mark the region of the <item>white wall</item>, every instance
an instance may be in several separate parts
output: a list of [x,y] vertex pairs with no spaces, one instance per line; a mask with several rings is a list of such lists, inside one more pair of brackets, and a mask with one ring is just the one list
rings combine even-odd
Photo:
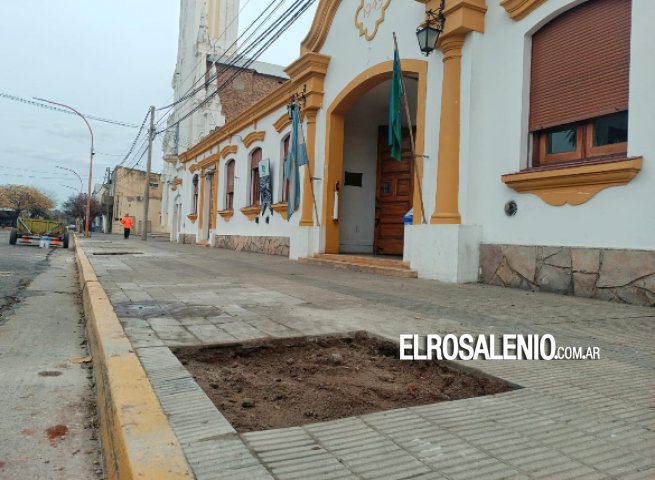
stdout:
[[[290,126],[278,134],[272,124],[282,115],[286,113],[285,106],[259,120],[256,129],[249,127],[234,135],[231,142],[226,141],[187,163],[187,169],[182,173],[185,177],[181,195],[185,203],[181,233],[198,234],[198,223],[191,223],[186,216],[190,213],[192,184],[193,175],[190,171],[191,165],[208,157],[228,145],[237,145],[237,153],[220,160],[218,186],[218,211],[225,210],[226,174],[226,164],[230,159],[235,159],[234,204],[234,214],[228,221],[217,215],[215,235],[276,236],[290,237],[292,227],[299,225],[300,210],[294,213],[290,221],[285,220],[279,213],[267,211],[260,218],[258,223],[247,218],[239,209],[250,205],[250,153],[257,148],[262,148],[262,158],[270,158],[273,187],[273,200],[278,203],[281,197],[283,160],[281,146],[282,139],[290,132]],[[254,130],[266,132],[265,140],[253,143],[247,149],[241,140]],[[301,167],[301,182],[303,172],[306,167]],[[268,216],[269,223],[265,223]]]
[[378,126],[388,122],[378,109],[372,110],[366,107],[356,106],[346,115],[344,145],[344,172],[362,173],[362,187],[344,185],[344,175],[341,180],[340,213],[340,250],[345,253],[373,253],[377,159]]
[[[599,193],[588,202],[578,206],[550,206],[533,194],[518,194],[500,181],[501,174],[516,172],[527,165],[527,118],[528,110],[531,33],[561,12],[582,2],[566,0],[549,0],[519,22],[512,20],[497,2],[489,3],[484,34],[470,34],[464,54],[462,91],[465,96],[462,102],[463,127],[470,126],[470,130],[462,136],[462,165],[467,166],[466,174],[470,180],[461,184],[460,194],[463,223],[482,225],[482,243],[555,245],[647,249],[655,248],[655,211],[652,207],[655,176],[650,161],[655,153],[655,137],[651,132],[655,120],[655,94],[652,87],[655,70],[655,57],[652,53],[653,38],[651,26],[655,20],[655,3],[649,0],[633,0],[633,18],[631,55],[629,155],[644,156],[644,170],[627,186],[609,188]],[[502,209],[508,200],[516,200],[519,212],[513,217],[507,217]]]

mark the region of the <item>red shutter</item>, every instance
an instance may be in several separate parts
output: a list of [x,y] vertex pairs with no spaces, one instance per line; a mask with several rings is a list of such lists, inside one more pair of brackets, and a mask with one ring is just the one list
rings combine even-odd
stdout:
[[233,193],[234,189],[235,164],[235,160],[232,160],[228,162],[227,167],[227,193]]
[[251,155],[251,168],[254,169],[259,167],[259,164],[262,158],[262,150],[263,149],[259,148],[255,150],[254,150]]
[[591,0],[557,17],[533,35],[529,129],[533,131],[574,122],[628,109],[630,46],[631,0]]

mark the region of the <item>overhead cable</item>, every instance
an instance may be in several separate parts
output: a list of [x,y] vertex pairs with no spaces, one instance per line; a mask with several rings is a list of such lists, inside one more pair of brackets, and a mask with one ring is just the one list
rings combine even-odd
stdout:
[[[74,112],[44,103],[0,92],[0,97],[10,100],[38,107],[72,115],[76,115]],[[111,124],[128,128],[138,128],[138,126],[130,123],[112,120],[92,115],[83,114],[85,118],[96,121]]]

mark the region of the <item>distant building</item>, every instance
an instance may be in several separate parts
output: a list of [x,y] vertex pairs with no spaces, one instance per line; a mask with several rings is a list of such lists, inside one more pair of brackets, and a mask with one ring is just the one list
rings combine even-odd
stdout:
[[103,184],[96,184],[92,193],[92,199],[102,206],[102,215],[98,217],[93,218],[92,230],[103,233],[110,233],[110,222],[112,210],[111,191],[111,183],[105,183]]
[[[132,217],[134,222],[133,233],[140,234],[143,230],[143,215],[144,201],[145,171],[121,167],[116,167],[112,173],[109,191],[111,199],[104,199],[111,204],[111,219],[107,219],[107,225],[111,224],[111,233],[122,233],[120,219],[126,212]],[[149,178],[150,184],[149,211],[147,226],[149,233],[163,233],[160,216],[162,193],[161,174],[151,173]]]

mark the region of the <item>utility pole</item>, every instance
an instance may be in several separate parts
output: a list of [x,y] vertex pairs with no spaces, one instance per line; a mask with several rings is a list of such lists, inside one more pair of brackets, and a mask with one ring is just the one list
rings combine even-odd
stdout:
[[144,210],[142,228],[142,240],[147,241],[148,234],[147,231],[147,227],[149,203],[149,194],[150,184],[149,180],[151,168],[152,152],[152,148],[155,131],[154,124],[154,118],[155,106],[150,106],[150,121],[149,136],[148,151],[145,183],[144,192]]

